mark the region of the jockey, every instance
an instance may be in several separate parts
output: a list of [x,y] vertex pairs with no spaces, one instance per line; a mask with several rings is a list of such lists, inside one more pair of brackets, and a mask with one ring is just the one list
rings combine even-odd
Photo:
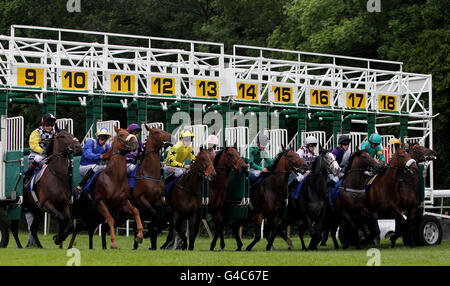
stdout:
[[360,149],[363,150],[367,151],[371,156],[376,157],[381,165],[385,165],[386,162],[383,154],[381,145],[382,139],[380,135],[376,133],[370,135],[369,140],[365,142],[361,145]]
[[192,164],[195,160],[195,155],[193,151],[192,142],[193,137],[194,139],[194,135],[190,130],[185,130],[180,133],[180,141],[169,149],[165,163],[166,165],[164,168],[165,173],[169,178],[173,173],[175,177],[179,177],[186,172],[190,168],[190,164],[184,165],[185,160],[189,158]]
[[211,134],[211,135],[208,136],[207,143],[207,151],[210,156],[213,162],[216,154],[214,149],[215,149],[218,144],[219,146],[219,141],[216,135]]
[[260,176],[262,172],[268,172],[267,168],[261,166],[263,161],[265,166],[269,166],[273,164],[273,160],[269,157],[265,150],[266,147],[269,143],[269,138],[263,134],[259,134],[257,137],[257,145],[249,147],[249,159],[248,163],[250,167],[249,174],[250,180],[253,180]]
[[54,126],[56,121],[56,119],[52,114],[48,113],[44,114],[41,120],[42,125],[36,129],[31,133],[29,138],[30,154],[28,158],[29,160],[29,166],[28,170],[24,174],[24,185],[28,184],[36,167],[41,165],[43,162],[43,160],[51,150],[47,150],[54,138],[55,134]]
[[[318,142],[317,138],[313,136],[310,136],[306,138],[305,142],[305,146],[303,146],[297,150],[297,152],[302,159],[306,162],[309,168],[312,166],[312,163],[315,159],[317,157],[314,152]],[[296,178],[297,181],[300,182],[310,173],[310,169],[304,174],[298,174]]]
[[[145,149],[144,144],[140,141],[138,141],[139,145],[139,147],[136,151],[126,154],[127,171],[127,175],[134,171],[135,167],[136,169],[137,162],[139,159],[140,155],[144,153]],[[142,130],[137,124],[130,124],[127,129],[130,134],[135,135],[137,139],[138,138]]]
[[99,165],[101,160],[104,158],[104,154],[109,150],[110,146],[106,143],[111,135],[107,128],[102,128],[96,132],[96,139],[88,139],[84,146],[82,157],[80,162],[79,173],[83,178],[79,185],[76,187],[76,191],[80,191],[89,180],[97,171],[104,170],[106,167],[106,165]]
[[333,174],[329,174],[329,179],[335,183],[337,183],[338,182],[340,178],[342,178],[344,174],[342,169],[345,165],[350,157],[351,153],[349,149],[349,145],[351,141],[351,138],[346,135],[344,135],[339,138],[338,142],[338,146],[331,151],[331,153],[335,155],[336,160],[341,168],[341,171],[338,176],[334,176]]
[[[383,154],[386,159],[386,163],[389,163],[392,158],[392,156],[395,152],[398,149],[402,147],[402,144],[400,140],[396,138],[392,138],[388,143],[388,147],[384,147],[382,150]],[[392,149],[392,153],[391,151]]]

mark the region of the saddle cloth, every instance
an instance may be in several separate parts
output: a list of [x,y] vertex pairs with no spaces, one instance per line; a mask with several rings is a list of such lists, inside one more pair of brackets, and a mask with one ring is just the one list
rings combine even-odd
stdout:
[[45,163],[42,167],[42,168],[35,170],[31,180],[28,186],[28,190],[30,191],[34,191],[34,188],[35,186],[39,181],[41,179],[44,172],[48,165],[46,164]]
[[99,173],[100,173],[104,170],[100,170],[98,171],[90,178],[88,182],[85,186],[82,191],[84,192],[82,193],[88,194],[90,191],[91,186],[94,182]]

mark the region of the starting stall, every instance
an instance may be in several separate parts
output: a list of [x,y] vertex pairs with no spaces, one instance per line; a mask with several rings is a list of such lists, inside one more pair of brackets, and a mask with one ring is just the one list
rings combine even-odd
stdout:
[[[84,142],[105,126],[113,134],[114,128],[136,123],[143,127],[141,140],[145,141],[148,134],[143,124],[163,128],[177,137],[181,129],[190,129],[195,135],[193,143],[195,153],[206,143],[209,134],[216,134],[220,141],[218,147],[236,145],[243,158],[249,158],[249,146],[255,143],[255,136],[260,132],[267,135],[270,141],[267,152],[273,159],[285,146],[298,151],[307,136],[315,136],[323,148],[332,149],[337,145],[339,136],[346,134],[352,138],[350,147],[353,152],[375,131],[382,135],[384,147],[395,136],[403,142],[417,141],[429,148],[433,149],[432,75],[405,72],[400,62],[240,45],[233,45],[233,54],[225,54],[224,44],[209,42],[34,26],[12,25],[8,35],[0,35],[0,114],[1,118],[0,171],[0,205],[11,219],[20,215],[22,188],[22,176],[26,163],[23,117],[8,117],[8,106],[12,104],[42,105],[42,113],[50,112],[58,118],[58,107],[80,107],[84,108],[84,134],[75,134]],[[236,218],[246,218],[249,204],[249,185],[247,177],[233,172],[227,192],[231,201],[230,216]],[[449,219],[435,203],[435,199],[449,197],[448,190],[434,190],[433,161],[424,166],[425,179],[424,214],[439,219]],[[74,125],[83,124],[70,119],[59,119],[58,126],[75,132]],[[81,180],[77,171],[80,158],[73,158],[73,187]],[[203,205],[208,205],[208,186],[204,185]],[[126,115],[126,122],[118,120],[115,115]],[[0,245],[7,246],[3,230]],[[105,110],[111,113],[104,117]]]

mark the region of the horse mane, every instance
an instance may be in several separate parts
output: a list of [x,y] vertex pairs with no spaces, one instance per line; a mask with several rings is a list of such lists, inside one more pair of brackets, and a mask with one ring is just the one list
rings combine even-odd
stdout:
[[364,150],[358,150],[354,152],[353,152],[347,162],[344,167],[344,169],[346,169],[352,165],[354,160],[354,158],[360,156],[363,152],[367,152]]
[[288,150],[284,150],[282,151],[277,154],[275,159],[273,163],[269,166],[267,168],[269,172],[273,172],[275,169],[278,163],[281,158]]
[[224,148],[226,149],[222,149],[218,151],[217,151],[216,155],[214,159],[213,165],[216,166],[217,166],[218,162],[219,162],[220,158],[223,154],[224,152],[225,154],[224,150],[225,152],[229,147]]

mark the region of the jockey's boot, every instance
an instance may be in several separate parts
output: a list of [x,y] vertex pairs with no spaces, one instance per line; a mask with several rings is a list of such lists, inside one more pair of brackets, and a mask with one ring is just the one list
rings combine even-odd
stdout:
[[34,172],[37,166],[38,165],[33,162],[31,163],[30,163],[28,168],[24,173],[24,178],[23,183],[25,187],[29,187],[28,186],[30,182]]
[[89,169],[88,171],[82,179],[80,183],[75,187],[74,192],[74,197],[79,200],[81,192],[85,186],[86,184],[92,177],[95,173],[93,169]]

